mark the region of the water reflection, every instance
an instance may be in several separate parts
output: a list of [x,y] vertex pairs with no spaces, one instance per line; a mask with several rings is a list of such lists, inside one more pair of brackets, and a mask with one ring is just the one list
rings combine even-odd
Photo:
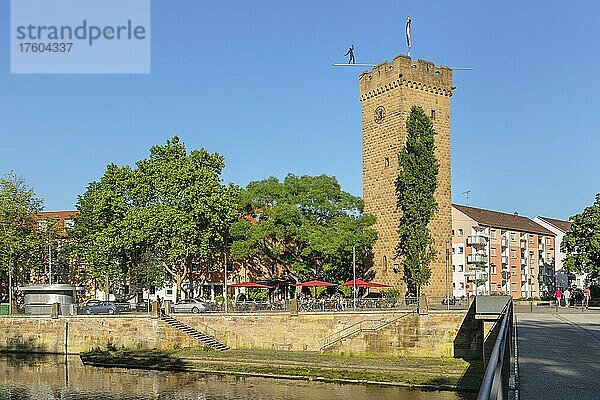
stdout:
[[250,378],[223,377],[196,373],[162,372],[116,369],[101,369],[83,366],[78,357],[44,356],[7,356],[0,357],[0,399],[81,399],[99,400],[122,399],[140,400],[144,399],[209,400],[236,399],[259,400],[346,400],[350,399],[381,400],[427,399],[438,400],[449,400],[475,398],[448,392],[422,392],[399,388],[353,385],[341,385],[328,383]]

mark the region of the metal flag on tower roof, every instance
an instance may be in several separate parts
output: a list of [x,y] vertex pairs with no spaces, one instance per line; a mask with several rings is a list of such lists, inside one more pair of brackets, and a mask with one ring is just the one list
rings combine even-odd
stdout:
[[408,48],[408,56],[410,56],[411,44],[411,20],[410,15],[407,19],[406,26],[406,36]]

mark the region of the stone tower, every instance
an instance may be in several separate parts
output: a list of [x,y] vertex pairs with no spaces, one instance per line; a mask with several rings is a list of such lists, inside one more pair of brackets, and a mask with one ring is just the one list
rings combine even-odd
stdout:
[[[421,289],[431,297],[444,297],[446,293],[446,242],[451,242],[450,99],[452,92],[452,69],[445,67],[436,67],[433,63],[421,60],[415,61],[405,55],[399,55],[391,62],[384,62],[359,76],[360,100],[362,104],[363,188],[365,211],[378,217],[375,227],[379,237],[373,248],[375,280],[405,291],[401,260],[394,255],[398,239],[398,227],[401,215],[395,193],[395,182],[399,172],[398,153],[404,149],[406,138],[406,121],[413,105],[420,106],[432,120],[437,134],[435,138],[435,153],[439,164],[438,185],[435,195],[438,207],[429,226],[437,256],[431,265],[432,274],[429,284]],[[448,272],[449,292],[452,296],[452,269]]]

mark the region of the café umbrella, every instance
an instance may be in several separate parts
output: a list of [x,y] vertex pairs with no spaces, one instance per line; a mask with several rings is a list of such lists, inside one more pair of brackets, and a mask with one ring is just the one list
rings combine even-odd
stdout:
[[313,297],[316,297],[316,287],[329,287],[336,286],[338,285],[329,282],[318,280],[312,280],[310,281],[304,282],[296,284],[295,285],[295,286],[304,287],[310,287],[315,288],[313,291]]
[[271,289],[274,287],[272,286],[264,285],[252,282],[243,282],[239,283],[227,284],[231,287],[246,288],[256,288]]

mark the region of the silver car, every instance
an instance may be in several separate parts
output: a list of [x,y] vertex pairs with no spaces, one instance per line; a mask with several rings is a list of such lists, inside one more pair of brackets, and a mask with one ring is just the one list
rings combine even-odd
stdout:
[[176,313],[196,313],[205,312],[207,307],[205,303],[199,300],[193,299],[184,299],[172,305],[172,311]]

